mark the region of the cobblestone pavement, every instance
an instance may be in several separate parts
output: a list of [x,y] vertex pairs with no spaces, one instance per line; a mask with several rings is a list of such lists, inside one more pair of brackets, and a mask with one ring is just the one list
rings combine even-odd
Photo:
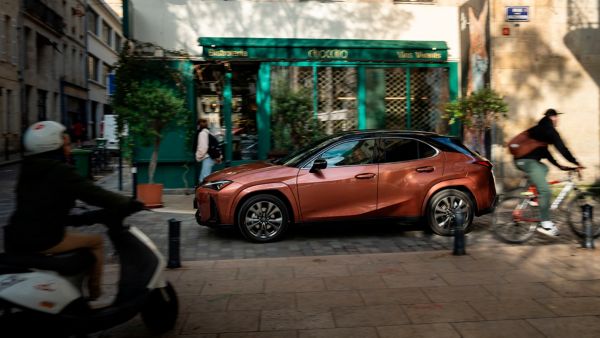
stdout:
[[[452,251],[453,239],[424,233],[419,226],[408,226],[387,222],[351,223],[327,223],[295,226],[287,237],[280,242],[265,244],[248,243],[233,231],[216,231],[196,224],[193,215],[150,212],[141,212],[128,218],[127,223],[138,227],[154,241],[163,253],[168,254],[168,220],[174,218],[181,221],[181,243],[180,255],[182,260],[205,260],[274,257],[338,255],[346,254],[407,252],[437,250]],[[14,195],[13,191],[18,169],[18,165],[0,167],[0,224],[5,224],[14,207]],[[467,252],[469,247],[502,246],[507,245],[496,240],[489,231],[490,216],[476,218],[474,229],[467,237]],[[563,243],[579,244],[567,228],[563,228],[563,234],[559,239],[548,238],[538,234],[527,245],[541,245]],[[100,180],[99,184],[109,189],[116,190],[117,175],[113,174],[108,177]],[[85,231],[102,232],[102,226],[87,227]],[[126,179],[124,187],[128,191],[129,183]],[[190,203],[193,195],[189,195]],[[111,250],[106,251],[110,256]]]

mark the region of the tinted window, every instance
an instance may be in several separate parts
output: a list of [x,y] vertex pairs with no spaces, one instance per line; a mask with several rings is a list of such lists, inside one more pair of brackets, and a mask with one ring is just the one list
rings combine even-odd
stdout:
[[445,151],[450,151],[462,153],[466,155],[477,156],[477,154],[465,146],[459,139],[452,137],[434,137],[433,140],[440,143],[445,149],[446,147]]
[[436,154],[436,150],[430,146],[422,142],[413,139],[395,138],[391,138],[389,139],[384,139],[383,144],[382,163],[398,162],[407,161],[434,156]]
[[312,154],[316,153],[318,150],[322,149],[332,142],[332,136],[327,136],[308,145],[282,158],[273,161],[274,164],[276,164],[294,167],[298,165],[308,157]]
[[319,156],[327,161],[327,168],[354,165],[361,165],[373,163],[375,146],[375,140],[371,139],[366,140],[358,140],[346,141],[338,144],[327,150]]

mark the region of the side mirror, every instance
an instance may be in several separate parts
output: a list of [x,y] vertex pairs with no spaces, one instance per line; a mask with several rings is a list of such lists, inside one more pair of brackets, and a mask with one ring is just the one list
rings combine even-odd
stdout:
[[314,161],[310,171],[312,173],[318,172],[318,171],[326,168],[327,166],[327,162],[325,159],[319,158]]

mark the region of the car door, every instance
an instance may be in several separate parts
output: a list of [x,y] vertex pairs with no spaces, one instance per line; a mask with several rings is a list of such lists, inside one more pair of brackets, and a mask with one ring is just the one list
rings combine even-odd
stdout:
[[443,156],[437,149],[417,139],[402,137],[385,137],[380,140],[379,172],[378,189],[378,215],[386,217],[416,217],[420,215],[424,199],[430,187],[441,179],[443,172]]
[[[377,194],[378,167],[374,160],[375,144],[375,138],[340,141],[323,151],[300,169],[297,179],[297,188],[299,199],[299,207],[303,221],[313,221],[337,219],[367,217],[376,210]],[[327,164],[326,168],[311,172],[313,161],[318,158],[326,160]]]

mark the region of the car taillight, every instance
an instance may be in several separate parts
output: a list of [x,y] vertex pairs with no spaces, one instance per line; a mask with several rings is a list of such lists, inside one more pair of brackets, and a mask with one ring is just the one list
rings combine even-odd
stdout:
[[489,169],[492,169],[493,165],[490,161],[484,160],[478,160],[472,163],[477,164],[485,167]]

